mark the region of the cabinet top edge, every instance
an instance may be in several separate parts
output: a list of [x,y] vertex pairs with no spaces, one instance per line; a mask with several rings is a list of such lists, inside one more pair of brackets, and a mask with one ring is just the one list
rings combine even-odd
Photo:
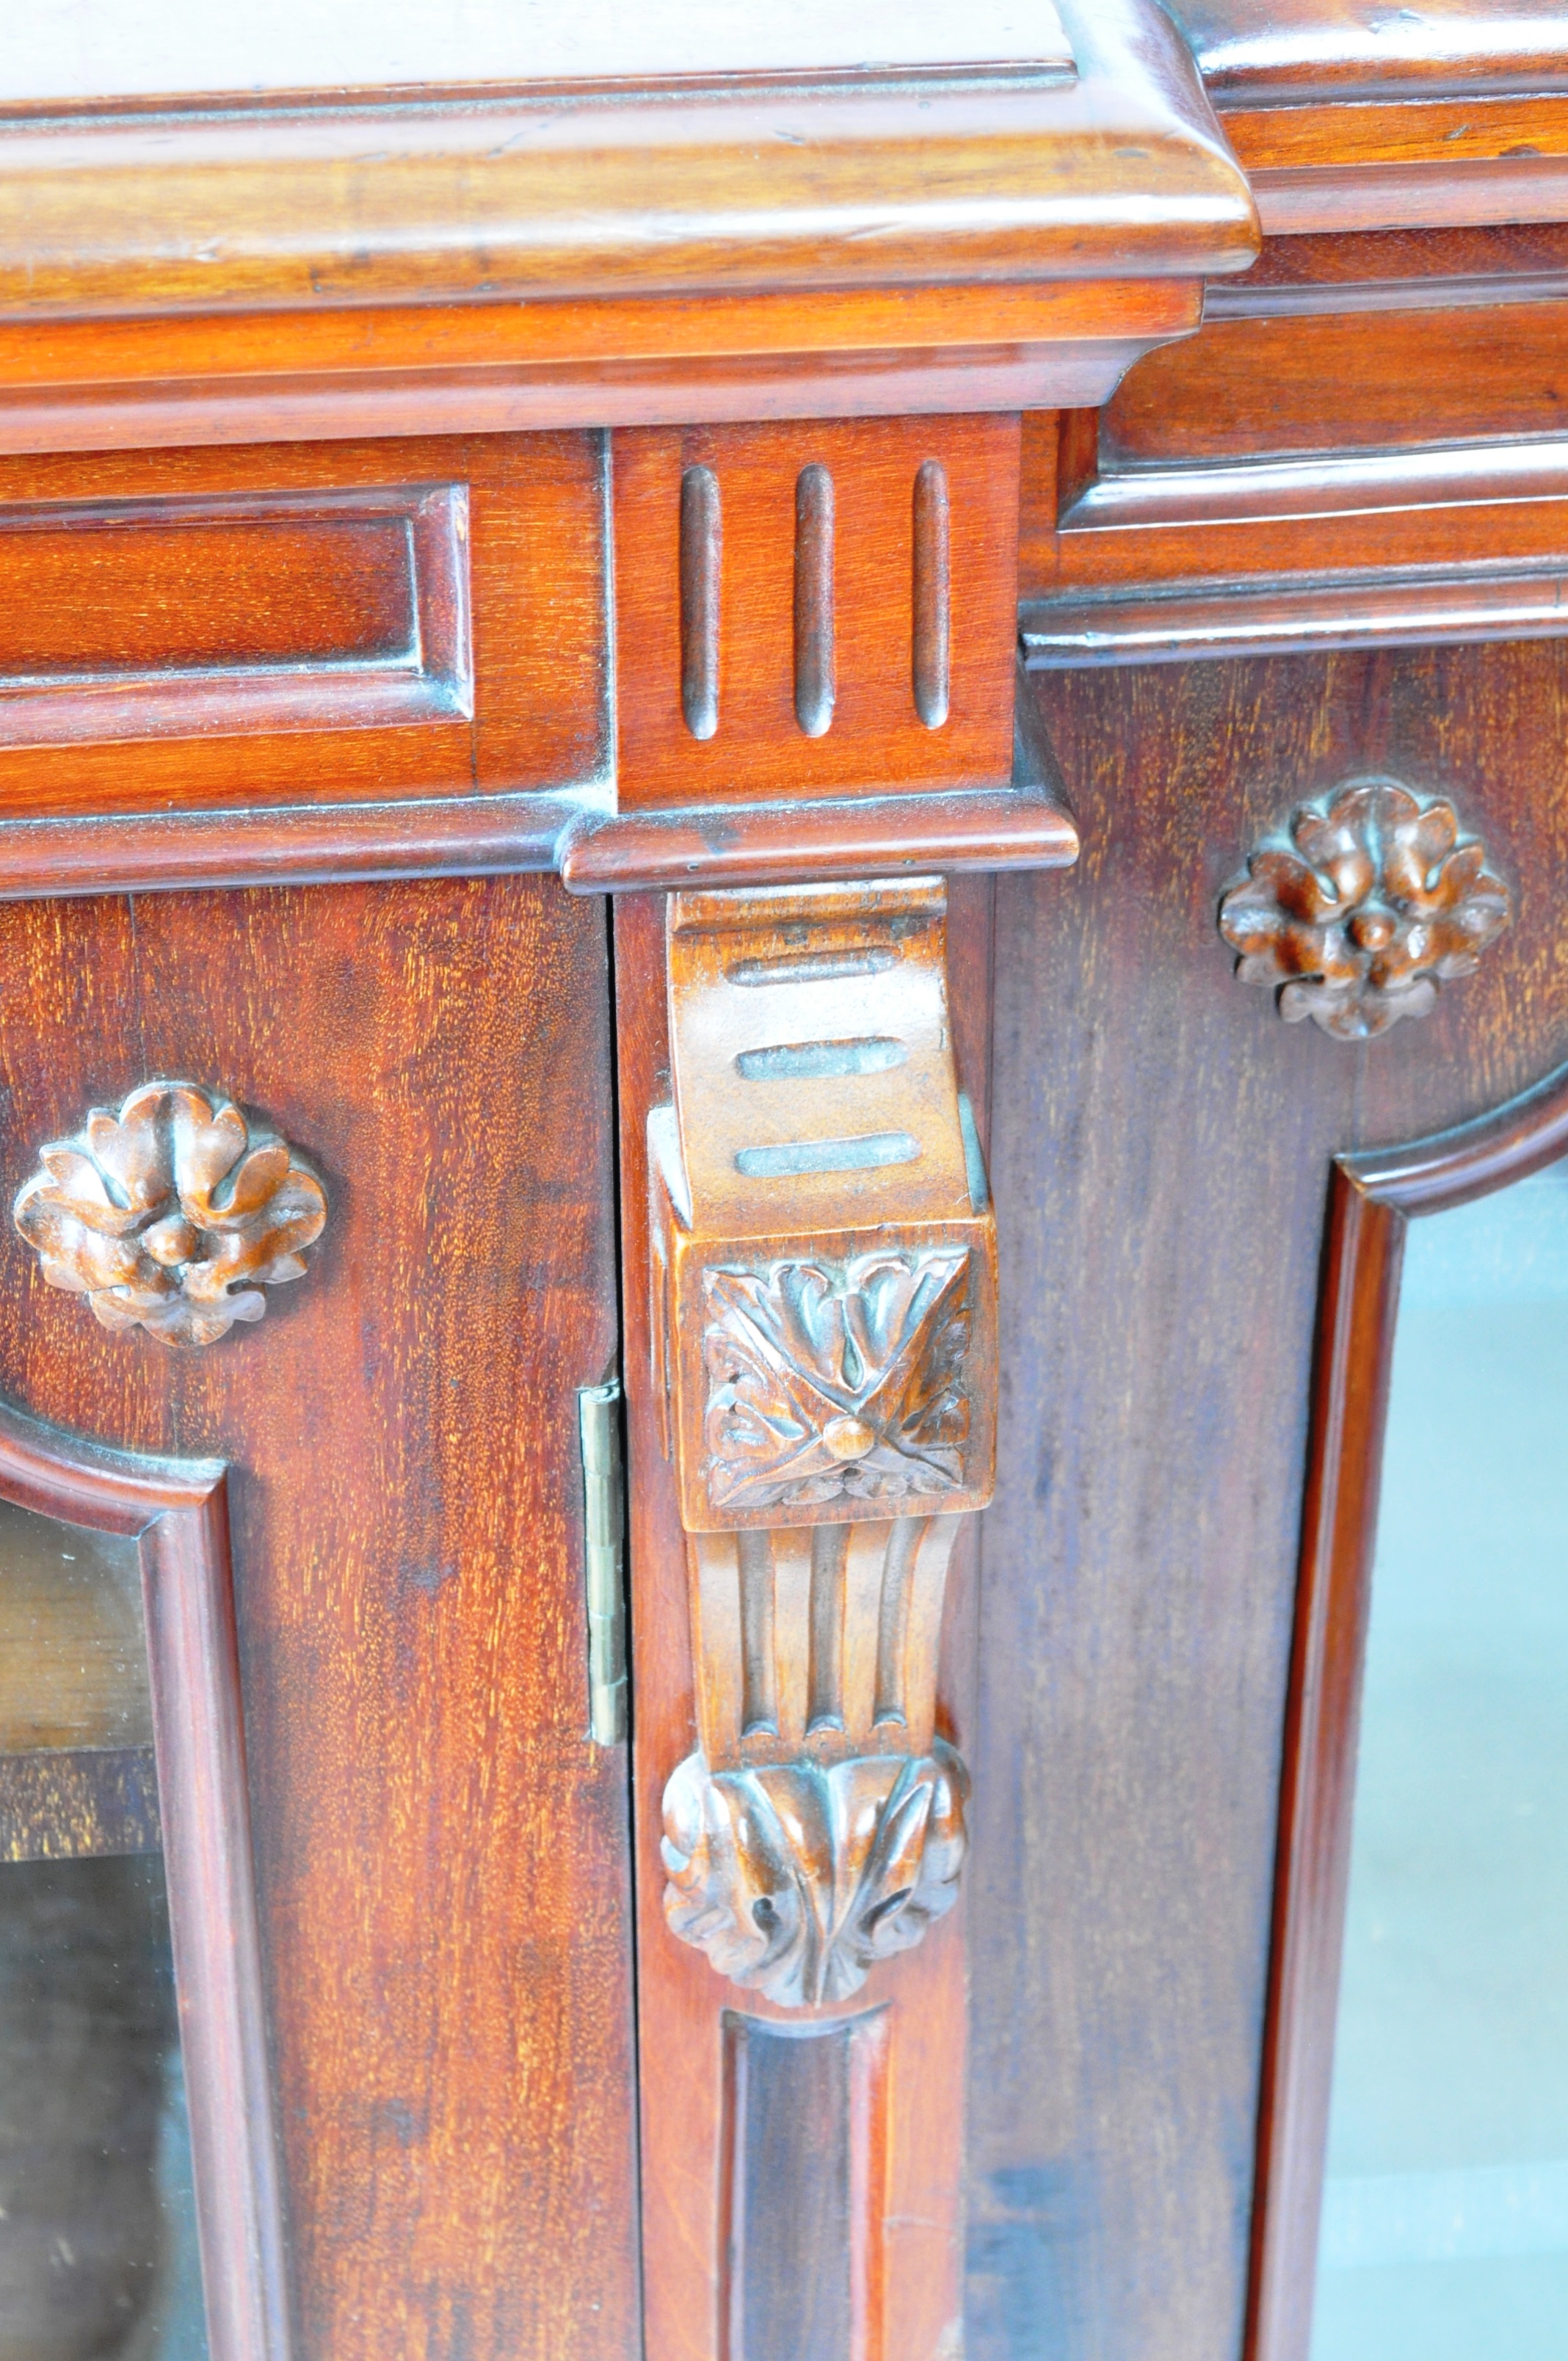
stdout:
[[1258,0],[1172,0],[1172,12],[1189,41],[1211,96],[1226,108],[1299,103],[1499,95],[1524,91],[1568,90],[1568,6],[1561,0],[1420,0],[1417,6],[1390,7],[1385,0],[1290,0],[1289,6],[1260,5]]
[[[0,302],[12,318],[91,317],[245,307],[310,311],[386,301],[501,302],[535,296],[687,295],[710,291],[1207,274],[1245,267],[1258,242],[1255,207],[1179,35],[1154,0],[1063,0],[1060,12],[1012,0],[885,2],[887,57],[863,68],[852,61],[870,37],[860,17],[850,41],[824,0],[802,0],[779,34],[692,49],[696,71],[674,74],[641,31],[620,31],[620,57],[648,68],[638,81],[565,74],[570,40],[539,45],[549,77],[461,82],[461,45],[443,87],[411,81],[302,93],[263,86],[214,99],[159,83],[161,48],[95,95],[79,75],[0,71]],[[717,0],[663,0],[663,18],[710,15]],[[609,36],[577,62],[622,68]],[[273,70],[286,80],[300,60],[285,49]]]

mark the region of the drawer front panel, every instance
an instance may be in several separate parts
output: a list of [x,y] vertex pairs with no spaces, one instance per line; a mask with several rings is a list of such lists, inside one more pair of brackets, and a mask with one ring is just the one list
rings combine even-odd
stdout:
[[126,455],[91,459],[0,461],[0,818],[331,803],[580,785],[604,770],[608,744],[602,438],[583,434]]
[[8,595],[0,614],[0,744],[25,745],[212,732],[366,726],[472,715],[466,487],[450,485],[426,489],[275,494],[46,510],[0,519],[0,569]]

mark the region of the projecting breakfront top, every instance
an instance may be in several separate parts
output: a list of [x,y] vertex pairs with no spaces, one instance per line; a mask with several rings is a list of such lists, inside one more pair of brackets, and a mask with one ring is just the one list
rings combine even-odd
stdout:
[[1568,514],[1568,10],[1095,0],[724,5],[164,8],[42,0],[0,55],[0,1124],[15,1219],[0,1268],[0,2345],[21,2355],[191,2361],[1336,2361],[1348,2198],[1321,2208],[1341,1979],[1357,2059],[1351,1806],[1401,1246],[1409,1219],[1552,1166],[1564,1133]]

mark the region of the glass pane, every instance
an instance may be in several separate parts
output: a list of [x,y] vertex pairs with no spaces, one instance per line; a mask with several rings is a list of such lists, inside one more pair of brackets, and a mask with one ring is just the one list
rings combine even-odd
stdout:
[[1398,1319],[1374,1584],[1312,2361],[1560,2361],[1568,2348],[1568,1167],[1562,1166],[1476,1204],[1411,1224]]
[[145,1641],[135,1542],[83,1532],[0,1503],[0,2361],[204,2361],[206,2347],[154,1774]]

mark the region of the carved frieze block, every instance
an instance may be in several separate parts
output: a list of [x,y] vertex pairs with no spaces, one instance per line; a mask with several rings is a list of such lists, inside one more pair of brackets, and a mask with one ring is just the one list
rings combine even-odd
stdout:
[[709,1500],[717,1510],[828,1510],[836,1504],[882,1502],[899,1508],[963,1491],[970,1423],[968,1361],[972,1333],[970,1251],[962,1246],[881,1250],[838,1261],[824,1257],[778,1261],[757,1269],[721,1268],[702,1272],[705,1461]]
[[664,1371],[684,1524],[692,1532],[904,1514],[917,1506],[959,1510],[984,1506],[994,1484],[996,1312],[994,1229],[989,1212],[948,1222],[718,1241],[685,1230],[655,1173],[654,1262],[667,1293],[671,1337]]
[[110,1331],[139,1327],[165,1346],[206,1345],[225,1334],[235,1322],[258,1322],[267,1308],[262,1288],[303,1277],[306,1253],[325,1226],[326,1201],[321,1182],[278,1134],[251,1125],[228,1099],[184,1082],[154,1081],[134,1091],[118,1110],[93,1109],[77,1136],[46,1145],[14,1204],[16,1227],[38,1255],[47,1283],[84,1296],[96,1320]]
[[1249,858],[1247,878],[1225,893],[1218,919],[1222,937],[1238,955],[1238,978],[1276,990],[1279,1012],[1288,1023],[1310,1018],[1335,1038],[1359,1040],[1381,1034],[1403,1017],[1430,1014],[1442,983],[1470,974],[1510,919],[1510,896],[1506,884],[1488,868],[1485,844],[1464,834],[1453,805],[1440,797],[1423,802],[1397,780],[1374,778],[1351,781],[1322,800],[1293,813],[1284,840],[1264,843]]

